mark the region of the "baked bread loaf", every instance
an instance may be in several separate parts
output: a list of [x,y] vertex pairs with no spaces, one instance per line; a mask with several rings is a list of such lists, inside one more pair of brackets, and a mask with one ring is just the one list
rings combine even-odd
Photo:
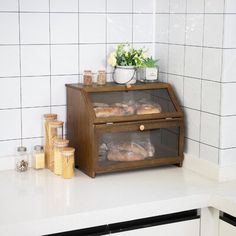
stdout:
[[116,146],[117,150],[125,151],[134,153],[140,155],[142,155],[144,158],[148,156],[148,152],[141,146],[138,144],[134,142],[130,142],[132,143],[124,143],[117,145]]
[[151,114],[160,113],[161,111],[161,107],[159,105],[147,104],[142,104],[137,107],[137,112],[136,110],[137,115]]
[[107,159],[111,161],[136,161],[143,160],[146,158],[143,155],[136,153],[123,150],[116,150],[112,149],[114,150],[109,150],[107,155]]
[[117,116],[121,116],[125,114],[124,109],[120,107],[114,107],[111,106],[107,107],[95,107],[94,110],[97,118],[98,117],[106,117]]

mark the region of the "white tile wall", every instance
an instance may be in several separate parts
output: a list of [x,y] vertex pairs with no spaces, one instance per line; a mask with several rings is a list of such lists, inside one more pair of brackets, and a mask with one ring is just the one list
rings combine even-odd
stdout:
[[185,74],[184,73],[184,55],[185,50],[184,46],[178,45],[169,45],[169,59],[168,63],[169,69],[168,67],[169,73],[171,73],[181,75]]
[[204,11],[204,0],[188,0],[187,3],[187,13],[203,13]]
[[81,0],[79,1],[77,0],[70,0],[69,4],[68,5],[68,0],[52,0],[48,1],[50,2],[50,11],[53,12],[77,12],[78,10],[78,6],[79,2],[81,2]]
[[[79,11],[82,12],[105,12],[106,10],[106,0],[95,0],[97,1],[91,0],[81,0],[77,1],[79,2]],[[58,1],[56,0],[55,0],[56,2]],[[68,2],[67,5],[69,5]]]
[[234,14],[225,14],[224,31],[224,48],[236,48],[236,15]]
[[170,15],[169,32],[169,41],[170,43],[179,44],[184,44],[185,40],[185,18],[186,18],[185,14],[172,14]]
[[218,148],[217,148],[201,143],[200,146],[200,159],[202,159],[207,160],[216,164],[220,163],[219,162],[219,153]]
[[236,83],[225,83],[221,85],[221,100],[222,106],[221,111],[221,115],[225,116],[230,115],[236,115],[236,107],[234,104],[234,103],[236,100]]
[[18,9],[18,0],[10,0],[6,1],[4,0],[0,0],[0,11],[17,11]]
[[119,0],[121,1],[113,0],[108,0],[107,3],[107,11],[110,12],[114,12],[131,13],[132,11],[132,0]]
[[136,13],[152,13],[154,11],[153,7],[154,9],[154,1],[138,0],[136,0],[132,3],[134,3],[133,7],[133,11]]
[[156,33],[155,31],[156,35],[155,36],[156,42],[168,42],[169,30],[169,15],[165,14],[156,14]]
[[224,11],[224,0],[205,0],[205,12],[208,13],[223,13]]
[[222,82],[236,82],[236,49],[224,49],[223,52],[223,60],[222,77]]
[[41,1],[35,0],[21,0],[19,1],[20,3],[20,10],[22,11],[26,11],[43,12],[48,12],[49,10],[49,1],[47,0],[39,0]]

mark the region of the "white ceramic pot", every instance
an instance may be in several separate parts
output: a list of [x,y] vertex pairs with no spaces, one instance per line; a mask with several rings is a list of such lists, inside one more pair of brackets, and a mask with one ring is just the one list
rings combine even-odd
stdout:
[[136,82],[136,70],[134,66],[117,66],[114,70],[113,78],[116,83],[121,84],[135,84]]
[[155,68],[146,68],[146,81],[156,81],[158,78],[158,68],[154,67]]

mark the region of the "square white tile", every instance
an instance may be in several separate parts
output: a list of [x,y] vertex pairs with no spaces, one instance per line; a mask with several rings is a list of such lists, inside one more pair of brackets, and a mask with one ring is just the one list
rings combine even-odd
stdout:
[[111,0],[107,1],[107,12],[115,12],[122,13],[126,12],[127,14],[127,12],[131,13],[132,11],[132,0],[118,0],[120,1],[114,0]]
[[184,14],[171,14],[170,17],[169,34],[169,42],[171,43],[180,44],[184,44],[185,42],[185,21],[186,15]]
[[80,73],[82,74],[84,70],[88,69],[93,70],[91,71],[95,73],[99,70],[106,68],[106,45],[104,44],[100,44],[98,45],[80,45]]
[[20,109],[13,109],[11,110],[0,110],[0,118],[1,116],[0,128],[1,132],[0,133],[0,140],[15,139],[17,139],[21,137],[21,120]]
[[24,45],[26,46],[21,46],[21,58],[22,76],[37,75],[49,75],[50,73],[50,58],[49,45]]
[[236,82],[236,49],[224,49],[223,51],[223,55],[222,78],[222,82]]
[[110,43],[129,42],[133,41],[132,40],[132,15],[130,14],[108,14],[107,17],[107,42]]
[[222,49],[208,48],[203,48],[203,79],[215,81],[220,81],[221,79],[222,58]]
[[153,42],[154,40],[154,34],[153,30],[154,16],[150,14],[138,14],[133,16],[133,41],[136,42]]
[[185,77],[184,80],[184,106],[188,107],[189,108],[198,109],[198,110],[200,109],[201,99],[201,81],[200,79],[196,79],[190,78]]
[[48,44],[49,42],[49,14],[47,13],[21,13],[20,16],[20,21],[21,39],[21,43],[24,44]]
[[220,160],[219,162],[220,166],[224,166],[235,165],[236,163],[236,157],[235,159],[236,153],[236,148],[234,148],[230,149],[220,150],[220,156],[219,160]]
[[78,77],[77,75],[75,76],[52,76],[51,88],[52,100],[52,105],[65,105],[66,103],[66,89],[65,84],[74,83],[78,83]]
[[156,43],[155,58],[159,60],[158,61],[159,68],[161,72],[168,72],[168,47],[170,47],[166,44],[162,44],[158,43],[157,45]]
[[186,0],[169,0],[170,2],[170,12],[173,13],[185,13],[186,11]]
[[50,19],[51,29],[51,41],[53,44],[64,43],[78,43],[78,14],[60,13],[51,13]]
[[19,108],[20,106],[20,78],[0,78],[0,109],[11,108]]
[[200,146],[199,142],[197,142],[187,138],[185,138],[185,153],[186,153],[192,157],[197,158],[199,158],[199,146]]
[[78,12],[79,7],[78,6],[80,1],[76,0],[69,0],[71,1],[65,0],[50,0],[50,11],[53,12]]
[[176,45],[169,45],[169,65],[168,72],[171,73],[181,75],[185,74],[184,73],[184,46]]
[[236,147],[236,116],[229,116],[227,117],[221,117],[221,139],[220,148],[229,148]]
[[154,6],[154,1],[152,0],[137,0],[133,1],[133,11],[138,13],[151,13],[155,10],[153,8]]
[[219,149],[211,146],[207,145],[201,143],[200,146],[200,159],[206,160],[215,164],[218,164],[219,162]]
[[205,13],[224,13],[224,0],[205,0]]
[[39,0],[41,1],[35,0],[20,0],[20,11],[27,11],[44,12],[48,12],[49,10],[49,1],[47,0]]
[[[106,40],[106,19],[105,15],[101,14],[81,14],[79,17],[79,29],[80,37],[79,42],[82,43],[104,43]],[[96,24],[93,23],[96,22]]]
[[204,0],[187,0],[187,13],[204,13]]
[[214,146],[214,147],[218,147],[220,142],[219,143],[220,135],[220,118],[218,115],[208,114],[210,113],[201,112],[201,126],[200,141],[206,144]]
[[97,1],[91,0],[79,0],[79,11],[82,12],[105,12],[106,10],[106,0],[95,0]]
[[0,77],[11,76],[18,76],[20,75],[20,71],[19,52],[19,46],[1,46],[0,49]]
[[202,66],[202,48],[200,47],[192,47],[186,46],[185,51],[185,73],[184,71],[185,76],[187,76],[201,78]]
[[184,108],[185,116],[186,120],[185,124],[186,132],[186,137],[192,139],[196,141],[199,141],[200,135],[200,111],[190,109],[186,108]]
[[4,0],[0,0],[0,11],[18,11],[18,0],[6,0],[8,1]]
[[175,92],[175,94],[181,105],[183,105],[183,78],[182,76],[172,75],[169,74],[168,77],[168,84],[169,82],[172,86]]
[[17,152],[17,147],[21,145],[21,144],[20,140],[12,140],[10,141],[0,141],[0,157],[4,157],[12,155],[15,155]]
[[22,134],[23,138],[27,138],[42,137],[43,135],[43,115],[50,112],[50,111],[49,107],[43,107],[39,108],[24,108],[22,111]]
[[186,43],[187,45],[191,45],[202,46],[203,42],[203,18],[204,20],[203,14],[188,14],[186,17]]
[[228,13],[236,13],[236,1],[234,0],[225,0],[225,11],[223,12]]
[[1,34],[0,40],[0,44],[18,44],[19,42],[19,26],[18,17],[18,13],[0,13],[0,36]]
[[67,74],[78,74],[78,45],[52,45],[51,48],[51,63],[52,75]]
[[234,14],[225,14],[224,31],[224,48],[236,48],[236,15]]
[[159,78],[157,79],[161,82],[167,83],[168,77],[169,76],[165,73],[159,73]]
[[50,104],[50,78],[49,76],[46,76],[42,77],[22,77],[22,82],[21,86],[22,90],[22,107],[26,107],[43,106],[49,106]]
[[202,84],[202,110],[208,112],[216,114],[218,114],[220,113],[221,95],[221,84],[217,82],[211,81],[204,81],[203,79]]
[[156,0],[156,12],[159,13],[169,13],[170,2],[169,1],[171,0]]
[[234,105],[234,101],[236,101],[236,92],[235,94],[236,88],[236,83],[225,83],[221,84],[221,115],[236,115],[236,106]]
[[150,57],[151,55],[154,59],[155,57],[155,44],[151,43],[133,43],[133,47],[137,49],[141,48],[143,49],[145,54]]
[[169,15],[167,14],[156,14],[156,19],[155,34],[155,38],[156,42],[161,42],[165,43],[168,42],[169,28]]
[[205,15],[204,30],[204,46],[211,47],[222,47],[223,45],[223,28],[224,16],[221,14],[207,14]]

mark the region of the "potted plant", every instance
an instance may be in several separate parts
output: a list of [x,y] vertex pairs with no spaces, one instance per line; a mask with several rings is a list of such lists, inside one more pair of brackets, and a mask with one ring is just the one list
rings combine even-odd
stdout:
[[108,58],[108,64],[109,64],[114,67],[113,76],[113,78],[116,83],[123,84],[132,84],[136,83],[136,69],[142,66],[143,62],[146,57],[143,49],[136,49],[132,47],[128,44],[118,44],[115,50],[116,51],[111,52]]
[[147,82],[156,81],[158,79],[158,75],[159,71],[157,61],[159,60],[156,60],[151,57],[148,57],[144,59],[141,67],[138,73],[138,79],[141,81]]

